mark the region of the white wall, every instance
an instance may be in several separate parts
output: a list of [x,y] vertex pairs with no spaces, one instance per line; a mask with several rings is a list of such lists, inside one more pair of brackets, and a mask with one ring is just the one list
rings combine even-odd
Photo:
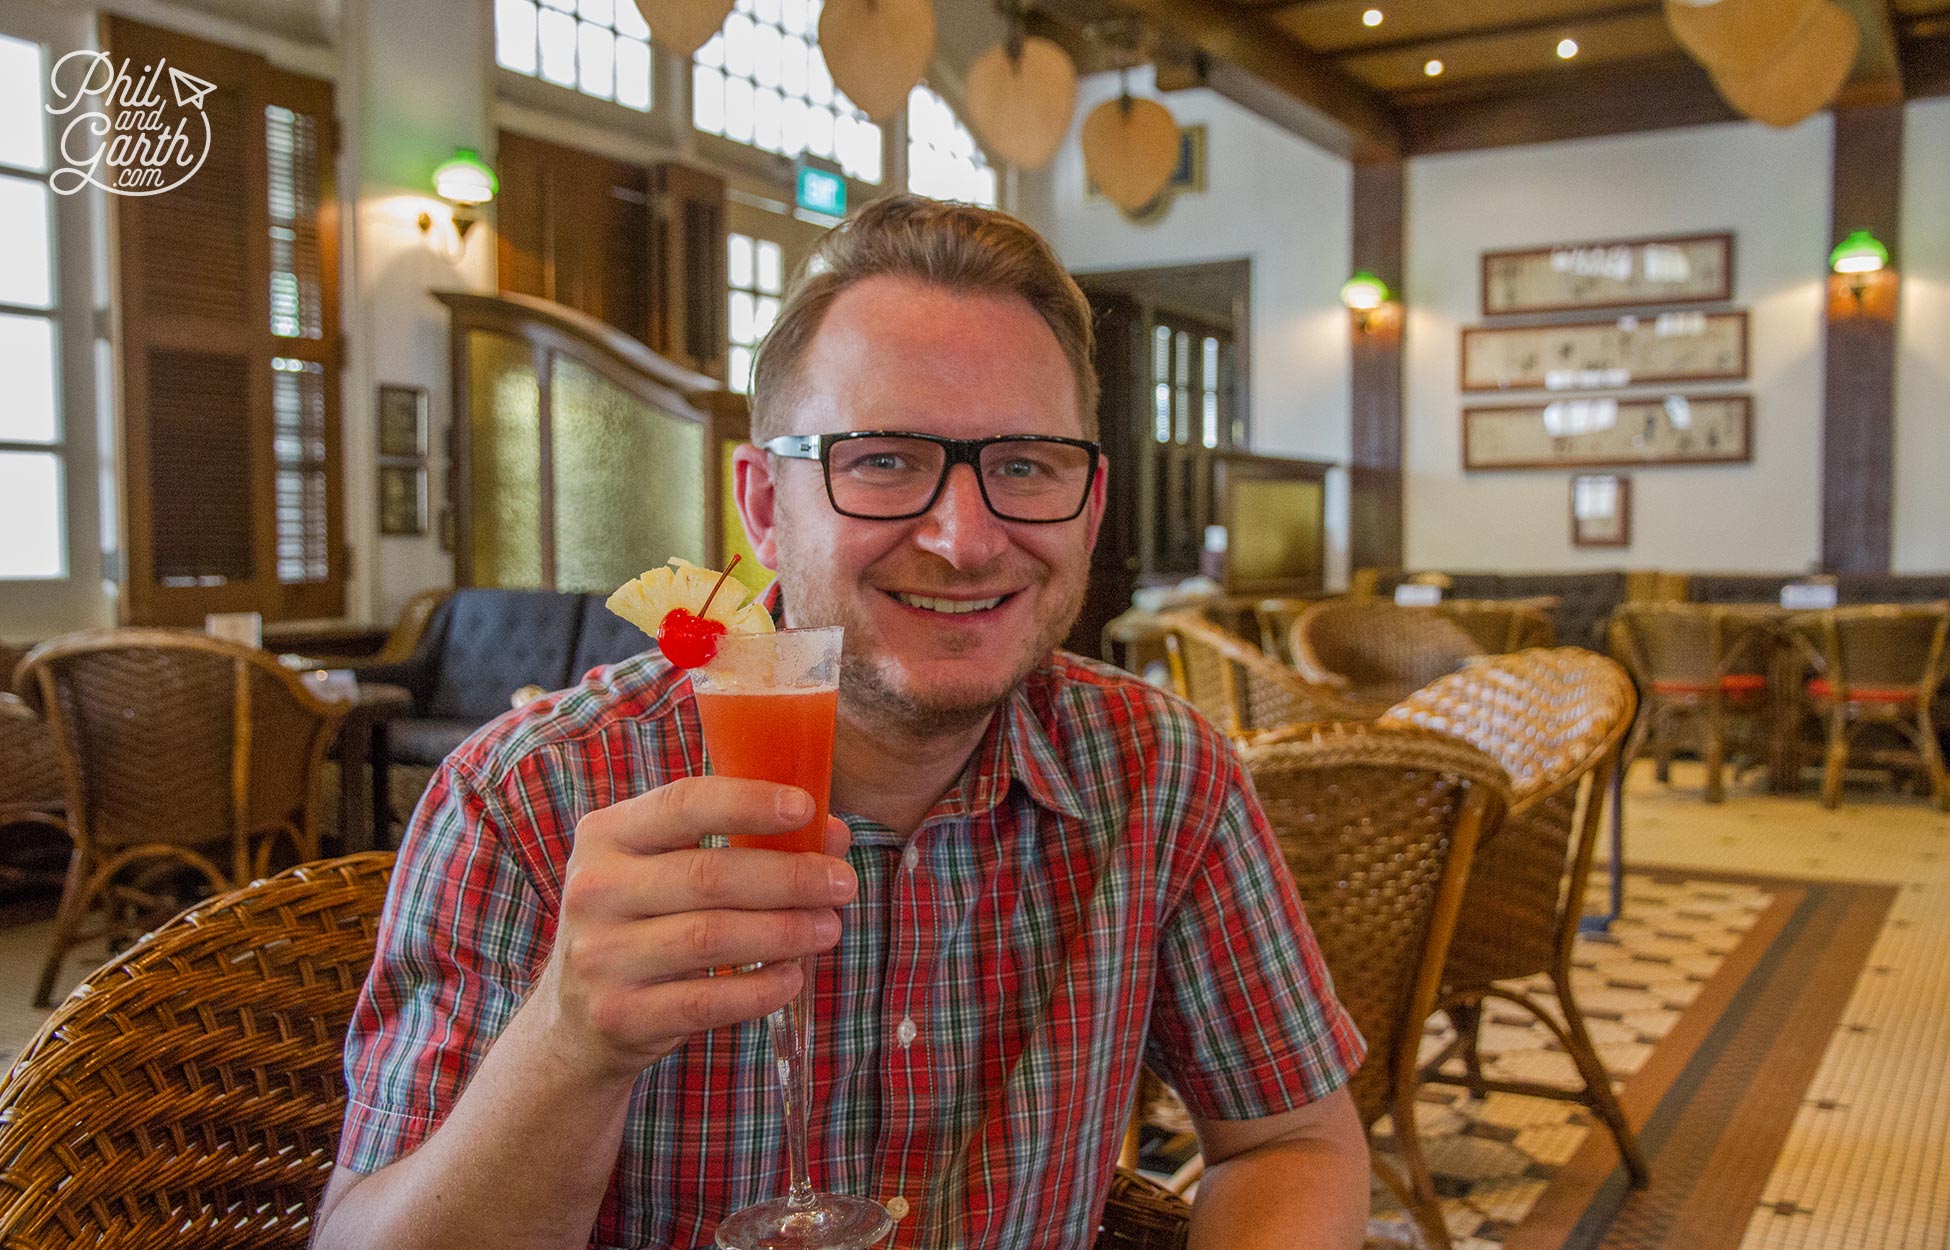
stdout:
[[1901,279],[1896,380],[1893,567],[1901,573],[1950,570],[1950,434],[1950,97],[1912,103],[1906,108],[1901,235],[1894,261]]
[[[1744,123],[1418,159],[1411,161],[1407,191],[1405,529],[1407,562],[1416,567],[1536,569],[1631,566],[1699,570],[1794,570],[1819,559],[1823,308],[1833,124],[1825,113],[1787,132]],[[1722,389],[1750,392],[1754,400],[1754,459],[1752,464],[1634,469],[1631,546],[1624,549],[1573,549],[1569,539],[1569,473],[1534,470],[1463,474],[1460,467],[1459,329],[1480,323],[1479,260],[1485,250],[1585,240],[1729,229],[1735,233],[1735,306],[1751,309],[1750,379]]]
[[[1083,164],[1075,136],[1090,108],[1118,93],[1116,75],[1096,75],[1082,82],[1073,133],[1045,176],[1022,179],[1021,212],[1048,236],[1064,263],[1074,270],[1135,268],[1247,257],[1251,259],[1250,413],[1253,451],[1346,462],[1349,452],[1349,353],[1347,319],[1337,300],[1350,268],[1351,171],[1347,163],[1202,88],[1159,96],[1181,125],[1206,124],[1208,192],[1178,196],[1161,222],[1134,225],[1104,199],[1085,200]],[[1347,529],[1344,479],[1338,473],[1330,484],[1328,527],[1330,581],[1345,575]],[[1133,94],[1153,95],[1148,67],[1131,74]]]

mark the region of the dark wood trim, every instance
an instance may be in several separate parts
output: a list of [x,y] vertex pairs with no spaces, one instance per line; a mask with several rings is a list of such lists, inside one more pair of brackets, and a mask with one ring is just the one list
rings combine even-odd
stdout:
[[[1481,253],[1479,265],[1479,308],[1483,317],[1507,317],[1604,309],[1656,308],[1732,301],[1734,288],[1735,235],[1730,231],[1683,235],[1640,237],[1559,243]],[[1636,248],[1652,244],[1680,244],[1720,241],[1725,247],[1724,280],[1721,288],[1710,294],[1678,297],[1662,301],[1628,300],[1558,305],[1540,305],[1508,310],[1490,310],[1489,303],[1491,262],[1498,259],[1550,254],[1561,249],[1596,250],[1618,247]]]
[[449,377],[450,381],[449,452],[451,459],[449,506],[454,510],[455,534],[453,556],[455,586],[473,586],[473,514],[470,485],[473,465],[471,412],[472,408],[470,342],[472,332],[462,317],[453,313],[450,306],[449,331]]
[[1541,31],[1558,32],[1660,14],[1661,4],[1640,1],[1636,3],[1617,4],[1606,8],[1567,12],[1551,16],[1484,26],[1470,26],[1441,33],[1335,45],[1325,51],[1342,60],[1439,45],[1446,46],[1492,41]]
[[[1822,568],[1836,572],[1887,572],[1892,549],[1895,369],[1896,346],[1894,318],[1868,310],[1837,316],[1837,304],[1831,300],[1826,324],[1822,476]],[[1869,229],[1890,248],[1898,275],[1902,265],[1900,233],[1904,106],[1900,103],[1836,110],[1834,120],[1831,244],[1855,229]]]
[[[1470,394],[1489,394],[1519,391],[1541,391],[1546,389],[1542,379],[1533,384],[1521,383],[1469,386],[1467,372],[1468,340],[1473,336],[1591,328],[1615,325],[1617,318],[1596,320],[1510,325],[1464,327],[1460,332],[1457,374],[1459,391]],[[1744,380],[1749,376],[1751,361],[1751,325],[1747,309],[1704,312],[1708,319],[1736,319],[1740,324],[1740,361],[1735,372],[1667,375],[1633,375],[1625,385],[1632,386],[1718,381]],[[1594,387],[1589,389],[1560,392],[1561,397],[1589,397],[1612,388]]]
[[[1398,567],[1404,562],[1404,497],[1402,473],[1404,438],[1404,353],[1400,318],[1373,319],[1365,328],[1350,315],[1350,441],[1349,542],[1351,567]],[[1351,258],[1354,269],[1372,272],[1396,292],[1402,287],[1405,254],[1406,161],[1395,159],[1357,164],[1353,169]]]
[[[1471,464],[1471,418],[1479,414],[1541,411],[1545,402],[1521,404],[1467,407],[1463,409],[1461,431],[1461,468],[1466,473],[1543,469],[1588,468],[1632,468],[1750,463],[1753,458],[1753,401],[1748,395],[1693,394],[1680,397],[1695,402],[1733,402],[1741,407],[1743,432],[1743,455],[1722,457],[1686,457],[1626,460],[1597,458],[1506,462],[1490,465]],[[1617,397],[1620,404],[1660,402],[1660,397]],[[1578,397],[1588,399],[1605,397],[1590,393],[1579,393]]]
[[[1581,548],[1626,548],[1630,546],[1632,513],[1631,500],[1633,479],[1617,472],[1596,474],[1575,474],[1570,480],[1571,546]],[[1579,481],[1587,477],[1609,477],[1615,479],[1618,485],[1620,518],[1619,537],[1615,539],[1587,539],[1580,536],[1578,518],[1576,514],[1576,492]]]
[[1900,49],[1903,82],[1908,99],[1950,95],[1950,27],[1931,34],[1905,38]]
[[1611,135],[1743,120],[1720,96],[1705,71],[1683,53],[1669,56],[1578,67],[1569,74],[1556,67],[1545,73],[1442,86],[1397,96],[1404,155],[1434,154]]

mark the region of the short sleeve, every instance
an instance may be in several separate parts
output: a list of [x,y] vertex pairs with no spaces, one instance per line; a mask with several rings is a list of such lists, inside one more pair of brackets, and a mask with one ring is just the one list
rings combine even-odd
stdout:
[[1217,810],[1210,837],[1193,861],[1186,887],[1162,923],[1159,976],[1146,1060],[1196,1115],[1225,1120],[1255,1119],[1299,1108],[1344,1086],[1364,1058],[1365,1044],[1337,997],[1290,875],[1243,771],[1228,751],[1212,794]]
[[517,1009],[553,933],[553,917],[546,914],[535,888],[511,854],[494,806],[453,762],[441,766],[404,839],[379,929],[376,957],[355,1009],[346,1044],[347,1113],[337,1165],[361,1174],[375,1171],[419,1146],[445,1117],[483,1056]]

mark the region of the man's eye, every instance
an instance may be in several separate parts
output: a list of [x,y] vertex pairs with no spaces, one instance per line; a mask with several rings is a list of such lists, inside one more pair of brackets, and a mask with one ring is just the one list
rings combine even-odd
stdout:
[[860,457],[852,466],[854,470],[885,471],[893,471],[905,467],[903,458],[892,453],[882,453]]
[[1004,462],[997,467],[996,472],[999,476],[1022,479],[1048,475],[1047,466],[1035,461],[1026,459],[1012,459]]

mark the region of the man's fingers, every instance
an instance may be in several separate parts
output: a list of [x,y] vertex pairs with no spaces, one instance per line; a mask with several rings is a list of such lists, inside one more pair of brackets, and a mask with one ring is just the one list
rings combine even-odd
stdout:
[[643,1047],[760,1018],[792,1001],[802,985],[802,971],[796,960],[771,964],[751,972],[670,981],[607,997],[591,1022],[610,1036]]
[[680,779],[584,817],[577,827],[577,838],[600,838],[625,851],[651,853],[695,846],[706,835],[766,835],[784,833],[803,826],[813,814],[813,798],[802,789],[773,783],[725,777],[711,776]]
[[573,865],[564,883],[564,912],[580,916],[621,922],[709,909],[736,909],[754,911],[843,907],[852,900],[857,889],[857,876],[844,860],[822,854],[734,848],[690,848],[647,858],[629,855],[593,856]]
[[842,819],[829,815],[824,847],[825,854],[843,859],[851,845],[851,830]]
[[837,911],[824,909],[808,911],[698,911],[609,928],[599,935],[573,936],[563,954],[567,968],[579,981],[610,984],[627,983],[641,984],[690,978],[707,969],[792,961],[829,950],[840,940],[841,924]]

